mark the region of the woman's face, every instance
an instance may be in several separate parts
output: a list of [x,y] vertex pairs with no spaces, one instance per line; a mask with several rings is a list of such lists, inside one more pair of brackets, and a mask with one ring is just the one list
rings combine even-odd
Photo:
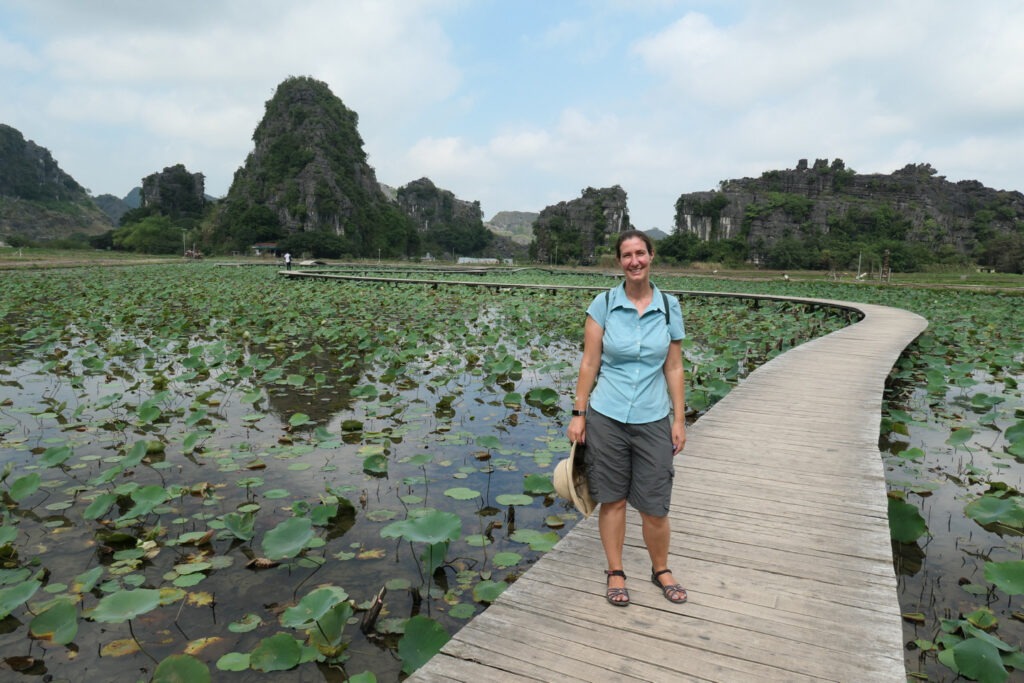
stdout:
[[653,255],[648,249],[646,244],[640,237],[625,239],[620,245],[618,261],[627,280],[646,281],[649,277],[649,269]]

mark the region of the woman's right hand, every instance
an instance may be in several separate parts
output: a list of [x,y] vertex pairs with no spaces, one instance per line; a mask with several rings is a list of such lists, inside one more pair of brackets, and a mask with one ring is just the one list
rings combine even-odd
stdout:
[[586,425],[584,416],[572,416],[567,432],[570,443],[585,443],[585,437]]

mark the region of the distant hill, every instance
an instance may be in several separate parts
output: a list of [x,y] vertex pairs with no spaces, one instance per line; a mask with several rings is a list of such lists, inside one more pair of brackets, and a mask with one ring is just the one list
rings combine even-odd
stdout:
[[[910,164],[891,174],[859,174],[847,168],[842,160],[817,159],[813,165],[801,159],[794,169],[765,171],[760,177],[723,181],[718,191],[681,194],[676,203],[675,234],[713,245],[711,258],[744,259],[778,268],[850,269],[868,254],[877,264],[887,261],[893,270],[913,270],[931,263],[989,262],[1004,270],[1014,270],[1013,260],[1024,258],[1024,196],[1019,192],[990,189],[974,179],[951,183],[928,164]],[[684,246],[676,239],[669,241],[670,247]]]
[[358,129],[358,115],[336,97],[325,83],[308,77],[291,77],[279,84],[253,134],[254,148],[235,175],[230,188],[204,236],[208,249],[247,253],[255,242],[277,241],[280,247],[296,254],[308,253],[317,257],[412,256],[419,253],[419,239],[414,223],[385,196],[368,161]]
[[20,131],[0,123],[0,236],[33,240],[65,239],[77,235],[86,236],[104,233],[114,224],[94,203],[81,185],[61,169],[48,150],[25,138]]
[[131,191],[124,198],[120,198],[110,194],[103,194],[93,197],[93,201],[111,220],[114,225],[118,225],[120,223],[122,216],[130,210],[139,208],[140,204],[140,187],[136,187]]
[[578,199],[563,202],[544,208],[533,224],[534,240],[530,246],[530,256],[536,260],[556,264],[574,264],[589,265],[597,263],[602,249],[606,247],[611,237],[631,227],[627,206],[627,194],[619,185],[608,188],[598,189],[587,187]]
[[540,214],[535,212],[513,211],[500,211],[483,225],[497,235],[507,239],[516,244],[524,246],[529,245],[533,238],[533,224]]
[[421,248],[438,256],[442,254],[452,254],[464,256],[482,256],[485,249],[494,241],[494,235],[485,228],[482,221],[482,211],[478,201],[459,200],[452,192],[438,187],[427,178],[422,178],[397,189],[395,199],[399,208],[416,223]]

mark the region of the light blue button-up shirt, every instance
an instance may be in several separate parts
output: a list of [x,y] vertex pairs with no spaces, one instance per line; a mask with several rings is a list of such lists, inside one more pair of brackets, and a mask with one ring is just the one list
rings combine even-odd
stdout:
[[586,311],[603,329],[601,365],[596,386],[590,396],[590,406],[598,412],[620,422],[638,424],[656,421],[668,415],[672,407],[664,372],[664,366],[670,342],[686,337],[679,299],[669,295],[669,319],[667,325],[662,293],[652,283],[653,299],[641,317],[621,286],[613,287],[608,297],[603,293],[597,295]]

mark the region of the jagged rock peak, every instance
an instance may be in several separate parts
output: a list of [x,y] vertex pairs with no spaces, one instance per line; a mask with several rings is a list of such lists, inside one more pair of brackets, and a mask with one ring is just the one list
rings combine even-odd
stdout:
[[357,128],[359,116],[334,95],[326,84],[310,77],[289,77],[278,86],[273,97],[266,103],[264,116],[253,133],[254,149],[236,173],[218,220],[214,241],[245,251],[255,241],[281,239],[301,233],[325,233],[331,236],[333,248],[352,255],[411,253],[415,248],[411,226],[385,196],[369,163]]
[[173,166],[164,168],[162,172],[154,173],[142,179],[140,199],[142,207],[151,208],[171,217],[183,215],[200,215],[205,203],[205,179],[202,173],[190,173],[182,163]]
[[48,150],[31,140],[26,140],[21,132],[10,126],[0,123],[0,196],[14,197],[31,200],[52,200],[63,201],[87,199],[87,190],[61,169]]
[[631,227],[627,204],[627,195],[621,186],[616,185],[610,188],[597,189],[590,187],[583,190],[580,198],[550,206],[542,210],[533,225],[535,239],[531,247],[531,256],[537,260],[555,263],[577,263],[585,265],[595,263],[600,249],[608,246],[609,238]]

